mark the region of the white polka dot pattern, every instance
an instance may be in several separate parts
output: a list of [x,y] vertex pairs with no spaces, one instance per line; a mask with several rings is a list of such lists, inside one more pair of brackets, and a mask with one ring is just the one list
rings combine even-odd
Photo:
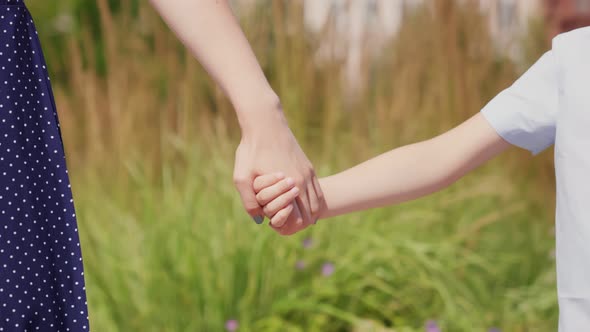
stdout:
[[59,123],[45,62],[32,18],[21,0],[0,0],[0,331],[89,331],[83,264],[74,206]]

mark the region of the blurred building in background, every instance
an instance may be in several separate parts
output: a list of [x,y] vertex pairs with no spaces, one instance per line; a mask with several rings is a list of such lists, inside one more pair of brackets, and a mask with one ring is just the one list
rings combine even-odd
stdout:
[[[341,57],[346,63],[346,74],[347,80],[353,89],[360,79],[362,56],[367,53],[379,54],[383,45],[391,38],[395,36],[408,12],[423,4],[430,5],[435,2],[420,0],[304,0],[304,12],[306,25],[312,30],[320,33],[328,26],[332,27],[334,31],[324,34],[325,39],[318,50],[318,57]],[[464,2],[476,1],[487,19],[490,31],[498,51],[516,60],[522,55],[521,42],[528,30],[530,18],[534,16],[542,17],[543,0],[460,0]]]
[[[394,36],[397,32],[407,12],[419,5],[433,3],[420,0],[304,0],[305,10],[305,20],[308,26],[315,31],[320,31],[332,19],[339,32],[337,40],[328,40],[327,43],[347,43],[349,50],[344,53],[355,55],[360,41],[371,41],[374,46],[379,46],[385,40]],[[499,50],[504,51],[515,57],[519,55],[518,43],[520,39],[527,31],[529,21],[531,17],[541,15],[543,7],[542,0],[475,0],[487,17],[490,30]],[[465,2],[470,0],[461,0]]]
[[522,54],[522,40],[528,31],[530,20],[534,17],[540,17],[542,14],[542,4],[541,0],[479,0],[481,10],[487,15],[490,32],[496,44],[498,50],[509,56],[514,60],[518,60]]
[[[303,4],[305,25],[312,31],[317,33],[322,39],[316,54],[317,60],[337,58],[346,62],[346,77],[353,90],[360,79],[363,56],[379,54],[386,42],[395,36],[408,12],[422,4],[429,5],[435,2],[426,0],[298,0]],[[517,61],[523,56],[522,41],[527,34],[531,18],[545,19],[548,27],[547,37],[551,38],[559,33],[590,24],[590,0],[457,0],[461,2],[475,1],[486,16],[491,34],[499,52]],[[232,0],[243,7],[252,7],[258,0]]]
[[380,53],[382,48],[388,40],[395,36],[400,27],[406,12],[421,4],[424,0],[304,0],[304,13],[306,25],[313,31],[317,32],[323,39],[320,47],[317,51],[317,57],[320,61],[324,58],[340,58],[346,62],[346,79],[352,91],[357,89],[357,84],[362,81],[360,77],[363,58],[366,54],[372,55]]

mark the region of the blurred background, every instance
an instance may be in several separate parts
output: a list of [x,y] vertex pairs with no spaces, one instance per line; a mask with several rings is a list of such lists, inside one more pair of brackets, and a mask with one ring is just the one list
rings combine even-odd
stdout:
[[[91,327],[95,331],[556,331],[557,313],[554,266],[554,188],[553,149],[532,158],[529,152],[514,148],[440,192],[420,200],[327,220],[293,237],[281,237],[265,226],[257,226],[243,211],[232,181],[233,155],[241,134],[230,104],[145,0],[26,0],[38,27],[52,79],[74,194],[84,259]],[[461,123],[522,74],[549,47],[552,36],[590,23],[590,0],[238,0],[231,2],[274,90],[280,95],[289,123],[320,175],[329,175],[392,148],[430,138]]]

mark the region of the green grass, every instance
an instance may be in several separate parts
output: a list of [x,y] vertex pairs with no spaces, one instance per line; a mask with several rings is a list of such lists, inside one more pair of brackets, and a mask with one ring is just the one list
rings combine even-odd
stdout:
[[[240,331],[382,331],[365,326],[389,326],[394,331],[422,331],[425,320],[436,319],[444,331],[485,331],[493,325],[507,331],[554,331],[557,313],[553,262],[550,254],[553,246],[549,212],[522,199],[510,180],[491,167],[481,169],[447,189],[424,199],[389,208],[372,210],[327,220],[293,237],[281,237],[265,225],[257,225],[244,213],[231,181],[231,159],[228,152],[209,157],[197,146],[177,142],[169,145],[185,158],[186,166],[181,172],[174,164],[164,167],[162,182],[156,185],[144,178],[141,163],[128,162],[127,169],[129,182],[125,184],[94,176],[77,177],[73,185],[80,226],[92,328],[96,331],[223,331],[226,320],[238,319]],[[331,276],[322,276],[321,267],[328,262],[334,264],[335,270]],[[302,241],[308,237],[312,242],[311,248],[303,248]],[[305,269],[294,268],[299,260],[305,263]],[[332,171],[324,166],[323,174]]]

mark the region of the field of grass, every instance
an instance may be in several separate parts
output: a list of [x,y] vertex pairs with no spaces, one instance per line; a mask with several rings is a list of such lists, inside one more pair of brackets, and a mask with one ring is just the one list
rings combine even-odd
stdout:
[[223,331],[225,322],[234,318],[239,324],[239,331],[422,331],[426,321],[435,319],[444,331],[484,331],[496,325],[506,331],[553,331],[556,313],[551,233],[545,222],[549,219],[541,207],[516,199],[520,194],[510,180],[489,169],[464,179],[451,188],[425,199],[392,207],[323,221],[308,231],[286,239],[277,235],[264,225],[256,225],[244,215],[231,183],[231,169],[225,157],[203,157],[197,145],[176,146],[187,158],[187,172],[177,173],[167,167],[163,170],[161,184],[154,186],[145,178],[138,165],[129,165],[129,184],[126,192],[100,177],[77,182],[77,205],[86,266],[92,323],[95,331]]
[[[231,106],[145,1],[76,0],[53,2],[31,0],[29,4],[38,26],[52,76],[72,182],[84,258],[91,324],[93,331],[430,331],[551,331],[555,330],[557,318],[553,253],[553,169],[551,149],[533,159],[527,152],[513,149],[438,194],[416,201],[324,221],[294,237],[280,237],[265,225],[255,225],[243,211],[232,183],[233,152],[240,136]],[[432,11],[418,10],[407,18],[398,36],[375,58],[366,56],[363,66],[364,88],[352,103],[342,82],[343,61],[336,59],[315,63],[315,51],[330,27],[318,35],[305,31],[298,1],[266,1],[257,9],[240,19],[273,87],[281,97],[291,127],[321,175],[331,174],[385,150],[440,134],[477,112],[488,100],[514,80],[522,70],[496,52],[480,15],[471,5],[459,6],[449,0],[436,0]],[[532,61],[546,45],[534,32],[525,42]]]

